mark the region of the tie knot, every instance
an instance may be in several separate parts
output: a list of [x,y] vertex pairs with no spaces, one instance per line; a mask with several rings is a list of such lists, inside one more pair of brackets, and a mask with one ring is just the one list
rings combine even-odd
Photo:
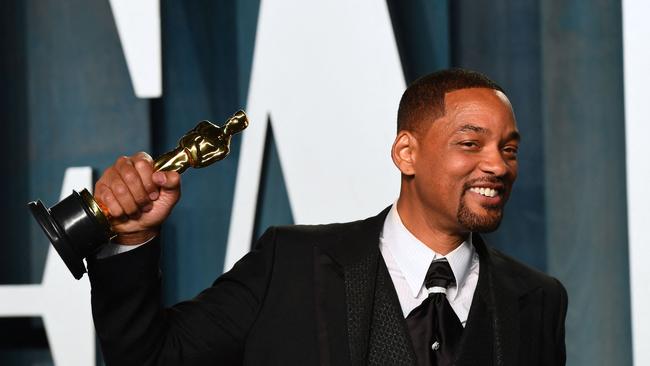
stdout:
[[445,259],[440,259],[432,262],[427,272],[425,279],[425,286],[428,290],[433,287],[441,287],[446,289],[449,285],[455,284],[455,278],[451,268],[447,260]]

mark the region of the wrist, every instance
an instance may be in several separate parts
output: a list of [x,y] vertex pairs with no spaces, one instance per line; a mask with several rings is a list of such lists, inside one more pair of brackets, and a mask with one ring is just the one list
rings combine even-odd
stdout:
[[116,244],[125,245],[136,245],[144,243],[150,240],[159,234],[159,230],[155,230],[144,230],[135,232],[123,233],[119,233],[110,241]]

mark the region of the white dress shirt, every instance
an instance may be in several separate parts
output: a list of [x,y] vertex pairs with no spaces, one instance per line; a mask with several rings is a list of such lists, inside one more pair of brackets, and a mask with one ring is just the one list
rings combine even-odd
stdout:
[[380,250],[386,264],[393,283],[395,287],[402,310],[405,317],[427,297],[428,293],[424,285],[425,276],[432,261],[436,259],[446,258],[455,276],[456,284],[449,287],[446,295],[450,304],[464,327],[466,323],[479,275],[479,259],[470,238],[445,256],[436,253],[415,237],[403,224],[398,213],[396,205],[394,203],[386,218],[380,238]]

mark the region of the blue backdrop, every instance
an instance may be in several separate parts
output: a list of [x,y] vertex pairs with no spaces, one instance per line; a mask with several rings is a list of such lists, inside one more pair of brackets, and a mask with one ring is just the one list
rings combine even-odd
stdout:
[[[488,239],[510,254],[561,279],[569,291],[570,303],[567,326],[568,365],[631,365],[631,352],[625,175],[622,52],[620,2],[615,0],[579,1],[494,0],[489,2],[424,0],[405,2],[387,0],[406,82],[432,71],[456,65],[484,71],[504,87],[513,103],[520,129],[524,137],[519,178],[502,227]],[[202,118],[220,123],[236,109],[245,108],[253,53],[259,1],[181,1],[161,0],[164,97],[148,100],[135,97],[108,1],[7,0],[0,3],[0,120],[5,133],[0,149],[4,164],[0,186],[4,243],[0,263],[0,284],[40,283],[47,248],[42,233],[29,216],[25,203],[38,197],[50,204],[57,201],[65,167],[91,164],[98,174],[118,156],[144,150],[160,154],[176,144],[177,138]],[[185,174],[182,199],[164,229],[165,301],[169,304],[192,296],[215,280],[223,265],[237,165],[239,139],[235,139],[232,156],[212,168]],[[40,319],[0,319],[0,365],[52,364]],[[267,225],[293,222],[271,131],[267,138],[255,229],[257,236]]]

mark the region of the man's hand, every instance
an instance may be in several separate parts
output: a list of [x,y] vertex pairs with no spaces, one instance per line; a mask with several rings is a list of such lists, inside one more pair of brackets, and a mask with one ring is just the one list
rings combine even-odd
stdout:
[[180,175],[175,172],[154,172],[152,158],[142,151],[130,157],[119,157],[112,167],[107,168],[96,184],[94,194],[95,198],[110,211],[111,218],[111,224],[113,231],[118,235],[115,242],[126,245],[143,243],[158,234],[160,226],[169,215],[172,209],[180,197]]

